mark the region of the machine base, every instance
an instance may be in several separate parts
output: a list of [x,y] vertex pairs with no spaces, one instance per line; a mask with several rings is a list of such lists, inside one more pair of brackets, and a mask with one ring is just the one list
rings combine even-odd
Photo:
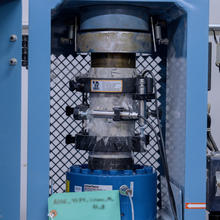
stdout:
[[[133,195],[134,211],[136,220],[156,220],[157,200],[157,175],[155,171],[153,171],[152,167],[139,167],[134,170],[125,170],[121,171],[113,170],[108,171],[98,170],[91,170],[83,166],[73,166],[67,174],[67,191],[73,192],[86,191],[116,190],[119,190],[121,186],[128,186],[131,190]],[[128,197],[120,195],[121,217],[122,220],[131,220],[131,207],[130,202]]]

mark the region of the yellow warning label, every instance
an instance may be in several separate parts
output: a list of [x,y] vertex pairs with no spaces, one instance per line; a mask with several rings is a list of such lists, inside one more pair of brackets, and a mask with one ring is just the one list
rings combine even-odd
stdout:
[[66,180],[66,192],[70,192],[70,181],[68,180]]

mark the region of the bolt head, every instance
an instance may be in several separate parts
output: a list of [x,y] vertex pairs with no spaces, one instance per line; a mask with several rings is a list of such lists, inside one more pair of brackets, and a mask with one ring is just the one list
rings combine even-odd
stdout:
[[10,38],[10,42],[14,42],[17,41],[17,35],[11,35]]
[[119,191],[122,196],[127,196],[127,190],[129,190],[128,186],[127,185],[124,185],[120,186],[120,187]]
[[17,65],[17,59],[15,58],[11,58],[9,63],[10,63],[11,66],[13,66]]

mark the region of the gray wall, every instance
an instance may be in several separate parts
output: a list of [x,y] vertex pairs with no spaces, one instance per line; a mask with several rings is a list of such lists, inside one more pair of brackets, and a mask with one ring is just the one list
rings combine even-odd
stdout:
[[[210,42],[212,42],[213,43],[212,48],[213,51],[212,56],[212,89],[208,96],[208,101],[211,105],[212,126],[212,132],[215,139],[220,149],[220,74],[218,69],[215,65],[216,55],[216,45],[214,41],[213,35],[214,34],[210,33]],[[220,26],[220,0],[210,0],[210,24],[219,24]],[[220,32],[217,32],[218,39],[220,36]]]
[[220,12],[219,14],[220,6],[220,1],[218,0],[210,0],[210,24],[220,24]]

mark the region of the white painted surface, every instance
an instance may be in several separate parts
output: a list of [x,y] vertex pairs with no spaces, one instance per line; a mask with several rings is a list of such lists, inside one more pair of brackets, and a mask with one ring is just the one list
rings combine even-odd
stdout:
[[29,0],[22,0],[22,19],[23,25],[28,25],[28,19],[29,21],[28,16],[29,16],[28,13],[29,15],[28,10],[29,4]]

